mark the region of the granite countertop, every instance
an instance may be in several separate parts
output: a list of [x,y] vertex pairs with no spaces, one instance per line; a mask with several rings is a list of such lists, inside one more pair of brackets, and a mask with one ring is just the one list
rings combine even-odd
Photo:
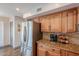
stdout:
[[54,43],[56,42],[52,42],[47,39],[42,39],[36,42],[39,43],[46,45],[44,46],[46,46],[50,48],[55,48],[67,50],[75,53],[79,53],[79,45],[73,44],[63,44],[58,42]]

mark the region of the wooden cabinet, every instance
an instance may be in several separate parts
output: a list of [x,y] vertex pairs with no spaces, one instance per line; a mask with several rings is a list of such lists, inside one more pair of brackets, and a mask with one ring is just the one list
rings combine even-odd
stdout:
[[76,9],[74,10],[70,10],[62,12],[62,32],[75,32],[76,30],[76,23],[77,25],[76,21],[77,23],[77,18]]
[[41,32],[50,32],[50,20],[48,16],[45,16],[40,18],[41,26]]
[[76,30],[76,10],[69,10],[68,13],[68,32],[75,32]]
[[51,18],[51,32],[61,32],[61,13],[58,13],[54,14]]
[[51,15],[50,17],[50,21],[51,31],[49,32],[55,32],[54,26],[55,27],[54,19],[54,15]]
[[40,56],[45,56],[46,54],[46,50],[43,48],[39,48],[38,46],[37,51],[37,55]]
[[48,48],[42,44],[40,42],[37,46],[37,56],[60,56],[60,50],[58,49],[53,48],[55,49],[53,49],[49,47]]
[[62,32],[66,33],[67,31],[67,21],[68,23],[67,18],[67,12],[65,11],[63,12],[62,13],[62,18],[61,16],[62,22],[61,20],[62,25],[61,23]]
[[55,49],[48,47],[44,46],[44,45],[40,43],[38,44],[37,45],[37,56],[60,56],[60,49],[54,48]]
[[46,56],[46,49],[42,46],[44,45],[38,44],[37,47],[37,56]]
[[75,9],[70,9],[72,10],[62,11],[64,12],[55,13],[51,15],[45,16],[40,17],[41,21],[40,19],[41,25],[41,31],[44,32],[65,32],[63,33],[70,32],[75,32],[76,31],[77,21],[77,12],[76,14],[77,10]]
[[38,43],[37,46],[37,56],[79,56],[79,53],[72,52],[72,51],[59,48],[54,47],[54,49],[52,46],[52,48],[40,43]]

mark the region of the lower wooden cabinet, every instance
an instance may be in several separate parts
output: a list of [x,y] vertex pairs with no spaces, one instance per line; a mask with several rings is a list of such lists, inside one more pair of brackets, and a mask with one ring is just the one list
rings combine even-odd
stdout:
[[37,56],[60,56],[60,50],[59,49],[55,49],[54,47],[54,49],[50,48],[48,48],[42,45],[43,44],[38,44],[37,47]]
[[46,54],[46,50],[43,48],[37,48],[37,55],[40,56],[45,56]]
[[62,48],[56,49],[58,48],[52,48],[45,46],[42,44],[37,44],[37,56],[79,56],[79,54],[77,53],[66,50],[60,49]]
[[45,47],[43,45],[39,44],[37,46],[37,56],[46,56],[46,52],[47,54]]

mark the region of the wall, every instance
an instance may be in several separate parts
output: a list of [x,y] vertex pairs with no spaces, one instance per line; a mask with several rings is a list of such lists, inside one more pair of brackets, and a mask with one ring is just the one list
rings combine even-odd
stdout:
[[4,37],[4,46],[9,45],[10,45],[10,30],[9,32],[10,28],[10,19],[7,17],[0,16],[0,21],[3,22],[4,28],[4,32],[3,30],[4,34],[3,32],[4,36],[3,39]]
[[15,19],[14,28],[14,38],[13,42],[14,40],[13,45],[14,48],[21,46],[20,45],[21,34],[22,33],[18,31],[18,25],[20,25],[20,31],[22,28],[22,24],[23,18],[16,16],[13,18]]
[[4,41],[5,45],[10,45],[10,22],[4,22]]
[[4,44],[4,37],[3,39],[4,35],[3,32],[4,34],[3,30],[4,32],[4,24],[1,20],[0,25],[0,46],[1,48]]

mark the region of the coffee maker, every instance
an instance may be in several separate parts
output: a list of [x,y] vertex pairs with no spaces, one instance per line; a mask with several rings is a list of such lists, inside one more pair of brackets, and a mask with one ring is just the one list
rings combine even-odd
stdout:
[[58,37],[57,39],[57,33],[51,33],[50,36],[50,40],[54,42],[57,42]]

